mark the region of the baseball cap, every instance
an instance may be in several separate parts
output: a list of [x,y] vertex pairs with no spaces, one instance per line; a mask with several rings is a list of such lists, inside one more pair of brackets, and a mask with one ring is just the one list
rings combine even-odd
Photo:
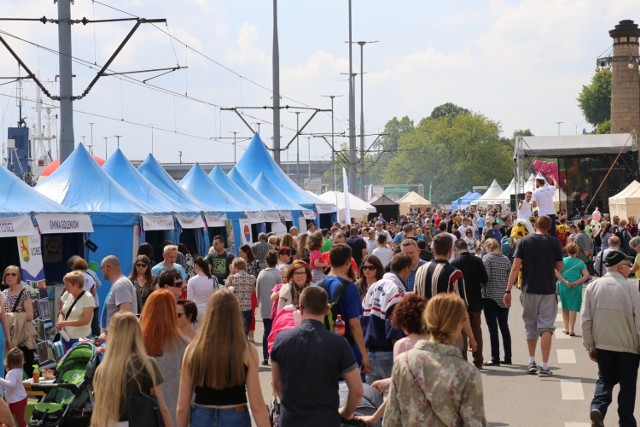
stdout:
[[604,262],[605,266],[609,267],[613,267],[626,260],[633,264],[634,259],[628,256],[621,251],[617,250],[610,250],[606,256]]

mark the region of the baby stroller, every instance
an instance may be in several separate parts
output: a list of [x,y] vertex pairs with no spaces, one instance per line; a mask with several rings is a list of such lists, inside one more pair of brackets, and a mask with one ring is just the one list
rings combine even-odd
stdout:
[[[383,397],[378,391],[368,384],[364,383],[363,386],[363,396],[355,412],[355,415],[373,415],[383,402]],[[339,384],[339,388],[340,406],[345,405],[348,397],[348,388],[345,382],[341,381]],[[343,422],[342,427],[365,425],[355,420],[349,423]],[[380,422],[373,424],[372,427],[381,427],[381,420]]]
[[51,384],[33,384],[32,389],[36,391],[42,391],[46,393],[39,402],[35,404],[31,419],[28,425],[45,427],[56,426],[84,427],[89,426],[93,406],[92,387],[92,380],[98,361],[96,350],[93,344],[89,342],[84,342],[75,345],[57,364],[56,369],[55,382]]

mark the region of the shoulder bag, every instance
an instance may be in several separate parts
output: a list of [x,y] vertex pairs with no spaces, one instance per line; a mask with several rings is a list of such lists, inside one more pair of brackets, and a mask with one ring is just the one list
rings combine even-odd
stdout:
[[146,394],[142,392],[140,395],[132,396],[127,396],[127,413],[128,421],[130,426],[160,427],[164,427],[164,423],[158,401],[155,396]]

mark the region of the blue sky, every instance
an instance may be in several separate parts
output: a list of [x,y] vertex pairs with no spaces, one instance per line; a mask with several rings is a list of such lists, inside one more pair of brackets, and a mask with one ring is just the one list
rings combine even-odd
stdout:
[[[561,121],[561,133],[572,134],[587,126],[575,102],[582,85],[588,83],[594,72],[596,58],[612,45],[607,32],[622,19],[640,20],[636,1],[566,0],[481,1],[465,0],[451,2],[410,0],[395,2],[376,0],[353,0],[353,40],[379,40],[377,44],[365,46],[365,133],[381,132],[389,118],[406,115],[418,122],[436,106],[450,101],[500,122],[506,137],[516,129],[529,128],[537,135],[557,134],[557,121]],[[271,67],[272,0],[184,0],[180,2],[141,0],[101,1],[136,16],[168,19],[168,31],[180,41],[173,41],[152,26],[143,25],[110,68],[116,72],[187,64],[189,68],[150,81],[176,96],[113,77],[101,78],[88,97],[75,103],[75,141],[90,143],[90,122],[94,122],[94,152],[104,156],[106,136],[110,153],[116,146],[114,135],[121,135],[121,148],[129,159],[143,159],[150,150],[153,124],[154,153],[161,162],[177,162],[179,150],[183,161],[231,162],[234,153],[230,141],[212,141],[209,137],[247,136],[248,131],[236,116],[217,107],[270,105]],[[321,95],[344,95],[335,104],[337,132],[346,130],[348,114],[346,73],[348,69],[347,0],[279,0],[279,24],[282,104],[329,108],[329,100]],[[51,24],[2,22],[0,26],[10,44],[44,80],[55,80],[57,56],[11,36],[56,49],[56,26]],[[73,26],[74,56],[101,65],[120,42],[132,23]],[[0,1],[4,17],[56,17],[56,6],[49,0]],[[14,125],[18,117],[15,84],[0,86],[0,126],[5,144],[6,127]],[[76,0],[72,8],[72,17],[119,18],[127,16],[100,3]],[[272,116],[269,111],[247,111],[249,122],[261,121],[261,136],[270,145]],[[96,71],[75,63],[74,92],[79,95]],[[24,83],[25,113],[29,125],[34,124],[34,84]],[[0,76],[15,76],[18,68],[7,52],[0,48]],[[295,114],[282,111],[283,145],[295,134]],[[329,133],[331,124],[329,114],[320,114],[309,126],[310,132]],[[311,139],[311,159],[330,159],[330,151],[322,141]],[[234,71],[237,75],[185,48],[184,43]],[[301,137],[301,158],[309,158],[307,137]],[[354,49],[354,71],[359,71],[359,46]],[[359,126],[359,84],[357,80],[356,122]],[[297,157],[294,149],[281,155],[283,159]],[[54,83],[47,83],[53,93],[59,91]],[[243,141],[238,148],[238,156],[247,143]],[[180,97],[185,93],[197,100]]]

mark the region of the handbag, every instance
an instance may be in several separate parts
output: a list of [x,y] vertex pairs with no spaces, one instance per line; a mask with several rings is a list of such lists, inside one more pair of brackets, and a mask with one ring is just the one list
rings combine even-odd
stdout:
[[275,427],[279,426],[280,412],[280,406],[281,406],[279,398],[275,395],[272,400],[271,405],[269,408],[269,417],[271,427]]
[[127,415],[130,426],[161,427],[164,427],[164,423],[157,399],[155,396],[142,393],[141,394],[127,397]]
[[[35,336],[37,335],[37,331],[36,331],[32,321],[26,321],[24,328],[24,337],[21,343],[17,343],[16,347],[23,347],[30,350],[35,350],[36,346]],[[13,305],[11,312],[17,312],[16,310],[23,294],[25,292],[25,288],[23,287],[17,297]],[[10,332],[13,334],[13,331]]]
[[[67,320],[72,310],[80,298],[82,298],[86,292],[87,291],[83,291],[77,298],[75,298],[71,305],[63,316],[65,321]],[[53,342],[57,342],[60,341],[61,337],[60,332],[57,332],[54,337]]]

